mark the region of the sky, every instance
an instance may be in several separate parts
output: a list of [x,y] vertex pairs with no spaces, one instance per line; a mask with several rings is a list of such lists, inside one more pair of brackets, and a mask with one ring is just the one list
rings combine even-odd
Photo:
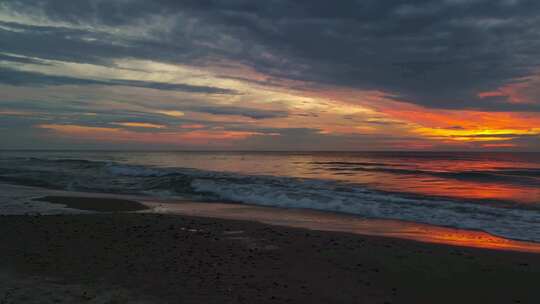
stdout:
[[159,149],[198,150],[383,150],[540,151],[540,0],[340,0],[153,0],[0,0],[0,149]]

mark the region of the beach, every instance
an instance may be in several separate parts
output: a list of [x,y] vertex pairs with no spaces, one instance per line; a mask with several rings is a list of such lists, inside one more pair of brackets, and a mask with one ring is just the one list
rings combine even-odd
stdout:
[[305,304],[540,304],[540,23],[540,1],[524,0],[334,1],[166,0],[0,0],[0,304],[162,304],[282,303]]
[[[481,249],[420,242],[394,238],[278,226],[256,222],[195,216],[142,213],[127,213],[123,210],[110,210],[115,212],[92,214],[2,216],[0,222],[1,273],[0,296],[2,303],[327,303],[540,303],[540,295],[537,291],[537,279],[540,275],[540,255],[526,252]],[[89,205],[88,197],[83,201],[71,198],[74,205]],[[96,206],[104,207],[95,197]]]

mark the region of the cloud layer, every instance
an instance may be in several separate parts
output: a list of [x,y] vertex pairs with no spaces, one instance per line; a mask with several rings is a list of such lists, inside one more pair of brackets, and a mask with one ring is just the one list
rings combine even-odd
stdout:
[[[345,0],[334,3],[316,0],[231,1],[159,0],[81,0],[76,2],[64,0],[0,1],[0,83],[6,96],[0,98],[0,111],[11,113],[4,126],[25,125],[39,137],[34,117],[13,114],[23,112],[39,112],[41,119],[56,120],[65,125],[128,129],[138,123],[163,126],[152,131],[187,133],[181,125],[203,125],[207,132],[247,132],[233,139],[232,147],[267,147],[268,134],[282,134],[282,139],[308,137],[330,148],[340,139],[342,149],[395,149],[407,143],[410,147],[453,148],[480,148],[486,138],[503,147],[514,145],[523,149],[537,149],[540,117],[540,68],[540,2],[530,0],[473,0],[367,1]],[[461,122],[459,112],[465,117],[484,117],[472,123]],[[310,144],[291,141],[299,150]],[[365,146],[358,143],[367,139],[372,143]],[[75,114],[97,114],[74,118]],[[301,136],[296,130],[310,130]]]

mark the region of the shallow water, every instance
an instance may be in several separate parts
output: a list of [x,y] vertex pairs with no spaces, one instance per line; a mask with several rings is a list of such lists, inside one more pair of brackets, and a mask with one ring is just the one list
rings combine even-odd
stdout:
[[[18,152],[0,152],[0,182],[74,191],[139,195],[169,199],[184,198],[203,201],[231,201],[247,204],[289,208],[300,208],[343,213],[371,219],[401,220],[447,227],[484,231],[507,238],[540,242],[540,155],[533,153],[352,153],[216,152]],[[17,207],[10,203],[11,212]]]

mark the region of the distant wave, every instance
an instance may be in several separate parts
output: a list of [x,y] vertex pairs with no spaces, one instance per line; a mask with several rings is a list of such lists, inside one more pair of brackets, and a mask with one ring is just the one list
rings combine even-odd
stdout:
[[321,166],[322,169],[331,171],[342,172],[353,172],[357,171],[374,172],[409,175],[422,175],[463,180],[472,180],[480,182],[501,182],[517,184],[540,185],[540,169],[508,168],[503,168],[494,170],[454,171],[438,171],[416,170],[405,168],[399,168],[399,165],[382,163],[356,162],[313,162],[310,164]]
[[[394,219],[467,229],[481,230],[508,238],[540,242],[540,229],[530,229],[540,225],[540,211],[515,208],[493,206],[432,197],[414,197],[404,194],[378,191],[362,186],[327,180],[255,175],[247,175],[182,168],[163,168],[130,165],[113,162],[93,161],[82,159],[55,159],[22,158],[18,159],[0,160],[0,182],[49,188],[93,192],[124,193],[171,197],[179,196],[200,200],[209,200],[232,201],[241,203],[290,208],[303,208],[347,213],[369,218]],[[513,170],[511,174],[520,174],[519,170]],[[325,165],[336,166],[336,161]],[[350,163],[340,165],[351,167]],[[353,168],[360,164],[354,163]]]

